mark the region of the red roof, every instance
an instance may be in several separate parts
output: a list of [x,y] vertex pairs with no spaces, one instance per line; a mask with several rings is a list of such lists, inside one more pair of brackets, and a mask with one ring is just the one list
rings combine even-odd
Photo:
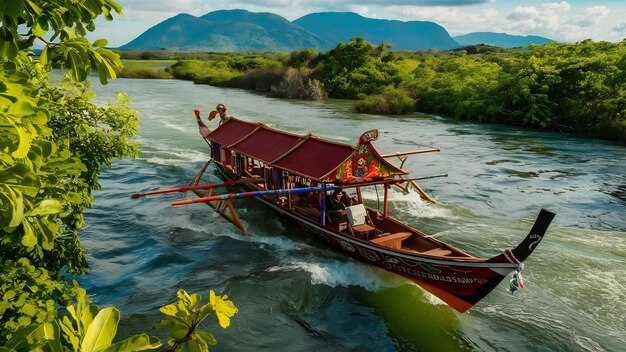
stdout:
[[[333,142],[310,135],[304,136],[284,132],[272,129],[260,123],[248,122],[231,117],[209,134],[207,140],[219,144],[247,156],[264,162],[265,164],[289,171],[290,173],[318,180],[323,180],[356,153],[356,146]],[[399,172],[395,174],[407,173],[402,170],[396,168],[389,164],[393,168]],[[380,158],[383,163],[388,164],[381,156]]]
[[265,126],[261,125],[262,126],[250,134],[246,138],[231,146],[230,148],[236,151],[262,161],[268,164],[286,153],[300,142],[304,137],[299,135],[291,134],[271,129]]
[[352,146],[328,141],[314,137],[310,137],[303,143],[282,158],[273,163],[278,167],[287,170],[291,172],[316,179],[321,179],[336,169],[354,153],[356,148]]
[[232,118],[229,118],[222,124],[208,135],[206,139],[216,143],[227,147],[237,142],[249,134],[255,129],[259,127],[260,123],[253,123]]

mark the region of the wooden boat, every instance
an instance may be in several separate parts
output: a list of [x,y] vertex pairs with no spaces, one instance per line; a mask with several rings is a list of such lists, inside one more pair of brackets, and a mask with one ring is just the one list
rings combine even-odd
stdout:
[[[296,221],[306,229],[318,234],[334,249],[363,262],[380,267],[407,278],[433,294],[460,312],[464,312],[490,293],[504,278],[513,273],[511,290],[523,286],[521,275],[522,263],[537,247],[555,214],[542,209],[534,225],[524,240],[516,247],[489,258],[475,257],[395,219],[388,214],[388,198],[390,187],[398,186],[405,190],[413,187],[426,200],[434,202],[402,168],[395,166],[387,159],[437,150],[431,149],[384,155],[379,154],[371,143],[378,139],[378,130],[364,132],[355,146],[325,140],[312,135],[299,135],[280,131],[259,123],[250,122],[231,117],[205,136],[213,156],[185,190],[193,190],[200,197],[172,203],[178,205],[202,202],[213,206],[215,210],[242,230],[246,232],[230,200],[234,198],[255,197],[272,209]],[[347,208],[347,217],[332,222],[327,210],[327,193],[338,187],[356,192],[353,205]],[[199,181],[212,160],[224,180],[244,186],[248,192],[213,195],[213,191],[218,185],[199,185]],[[363,205],[361,189],[377,185],[384,189],[383,213]]]

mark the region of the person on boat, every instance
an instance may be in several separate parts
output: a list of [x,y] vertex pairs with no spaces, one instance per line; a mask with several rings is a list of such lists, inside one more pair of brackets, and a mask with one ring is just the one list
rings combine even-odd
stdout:
[[226,120],[227,117],[226,112],[226,108],[224,104],[221,103],[217,104],[216,109],[209,114],[208,120],[210,121],[214,119],[218,114],[220,118],[219,125],[223,124]]
[[203,138],[207,137],[211,131],[208,127],[202,120],[200,116],[201,115],[201,111],[196,109],[194,111],[199,128],[199,131]]
[[345,208],[351,205],[351,199],[344,193],[342,188],[336,188],[328,198],[327,196],[327,212],[332,222],[340,222],[345,220],[346,213]]

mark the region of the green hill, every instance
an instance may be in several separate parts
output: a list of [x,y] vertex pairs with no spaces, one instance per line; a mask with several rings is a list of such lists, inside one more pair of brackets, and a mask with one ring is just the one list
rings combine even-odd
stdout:
[[460,44],[464,46],[480,44],[483,44],[505,48],[509,48],[522,46],[526,46],[530,44],[544,44],[554,42],[553,40],[544,37],[528,35],[530,36],[511,35],[505,33],[483,32],[476,32],[453,37]]
[[370,42],[377,45],[383,42],[391,43],[394,50],[427,50],[433,48],[444,50],[456,48],[460,46],[447,32],[444,28],[434,22],[418,21],[405,22],[396,20],[388,20],[367,18],[351,12],[324,12],[306,15],[292,22],[326,40],[333,46],[340,42],[348,42],[351,37],[363,37]]
[[252,13],[245,10],[223,10],[209,13],[201,17],[197,17],[187,14],[180,14],[164,21],[151,28],[127,44],[119,48],[123,50],[146,50],[166,48],[171,50],[188,51],[208,51],[225,52],[248,51],[288,51],[296,49],[328,47],[330,44],[292,23],[280,16],[269,13]]

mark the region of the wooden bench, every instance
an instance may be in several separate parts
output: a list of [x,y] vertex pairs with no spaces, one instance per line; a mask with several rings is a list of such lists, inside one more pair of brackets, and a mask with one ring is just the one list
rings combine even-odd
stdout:
[[413,234],[409,232],[400,232],[396,233],[382,237],[376,238],[371,240],[370,242],[378,245],[388,247],[394,249],[401,249],[403,241]]
[[435,248],[422,252],[419,253],[422,254],[434,256],[444,256],[448,255],[452,253],[452,251],[445,249],[439,248]]

